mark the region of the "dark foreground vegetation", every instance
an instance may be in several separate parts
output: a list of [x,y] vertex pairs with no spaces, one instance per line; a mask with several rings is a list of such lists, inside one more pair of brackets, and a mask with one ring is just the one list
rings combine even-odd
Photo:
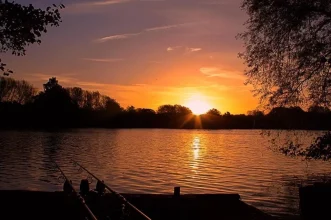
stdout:
[[137,108],[130,106],[125,109],[120,106],[120,104],[110,97],[102,95],[98,92],[87,91],[77,87],[71,88],[63,88],[55,78],[51,78],[48,82],[43,85],[44,91],[38,92],[29,82],[15,80],[11,78],[2,77],[0,83],[0,127],[3,129],[32,129],[65,128],[99,127],[106,128],[175,128],[192,129],[196,128],[213,129],[321,129],[326,130],[331,129],[331,113],[329,109],[317,106],[309,108],[307,112],[298,107],[292,107],[288,108],[280,107],[273,108],[268,114],[258,111],[251,111],[244,115],[233,115],[228,112],[223,114],[216,109],[212,109],[205,114],[200,116],[194,116],[189,108],[179,105],[166,105],[160,106],[157,110]]

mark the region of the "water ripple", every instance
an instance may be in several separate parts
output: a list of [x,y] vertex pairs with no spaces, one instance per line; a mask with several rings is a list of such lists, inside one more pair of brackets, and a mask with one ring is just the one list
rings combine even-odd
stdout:
[[69,159],[75,159],[87,167],[116,190],[120,192],[143,193],[172,193],[173,186],[182,186],[181,193],[239,193],[243,201],[253,205],[267,212],[278,216],[298,214],[298,186],[303,183],[309,183],[324,176],[330,176],[329,172],[331,165],[316,161],[307,163],[297,159],[289,158],[271,151],[267,146],[266,139],[259,135],[260,131],[243,131],[239,130],[225,131],[179,130],[139,130],[135,129],[123,130],[86,129],[52,133],[42,132],[0,132],[0,189],[20,189],[53,191],[62,189],[62,182],[58,180],[59,174],[54,168],[50,158],[54,158],[59,164],[68,177],[73,180],[74,187],[78,187],[81,179],[87,177],[87,173],[79,172]]

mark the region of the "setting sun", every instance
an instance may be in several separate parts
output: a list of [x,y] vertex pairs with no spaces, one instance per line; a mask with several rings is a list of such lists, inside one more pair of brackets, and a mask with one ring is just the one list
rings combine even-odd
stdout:
[[195,115],[198,115],[206,113],[212,107],[208,103],[203,96],[199,95],[193,95],[185,104],[186,107],[190,108]]

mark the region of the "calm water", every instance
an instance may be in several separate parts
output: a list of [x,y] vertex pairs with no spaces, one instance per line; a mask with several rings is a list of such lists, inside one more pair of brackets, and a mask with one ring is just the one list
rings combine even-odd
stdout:
[[78,187],[79,180],[87,175],[78,171],[70,161],[72,157],[87,167],[119,192],[146,193],[172,193],[174,186],[181,186],[182,193],[240,193],[242,200],[267,212],[278,216],[298,213],[298,185],[319,179],[330,174],[331,164],[323,162],[305,162],[298,159],[288,158],[269,149],[266,137],[260,136],[260,131],[244,131],[240,130],[222,131],[182,130],[115,130],[88,129],[54,133],[40,132],[0,132],[0,189],[21,189],[55,191],[60,190],[62,186],[58,178],[60,174],[55,171],[49,157],[54,158]]

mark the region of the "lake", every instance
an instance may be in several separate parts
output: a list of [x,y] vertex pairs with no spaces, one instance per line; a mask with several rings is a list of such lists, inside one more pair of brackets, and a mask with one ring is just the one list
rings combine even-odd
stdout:
[[[242,200],[268,213],[278,216],[298,214],[298,185],[307,184],[325,177],[330,176],[331,167],[330,163],[318,161],[307,162],[297,158],[290,158],[280,154],[270,148],[267,137],[260,135],[261,131],[255,130],[221,130],[217,131],[197,130],[130,129],[117,130],[95,129],[78,129],[62,132],[32,132],[4,131],[0,132],[0,189],[17,189],[50,191],[62,190],[62,183],[59,179],[59,175],[49,157],[54,158],[78,189],[80,180],[86,177],[86,173],[80,171],[71,163],[70,159],[75,159],[119,192],[136,193],[173,193],[173,186],[181,186],[181,193],[237,193],[241,195]],[[315,131],[305,133],[315,135]],[[303,137],[309,139],[309,134]]]

